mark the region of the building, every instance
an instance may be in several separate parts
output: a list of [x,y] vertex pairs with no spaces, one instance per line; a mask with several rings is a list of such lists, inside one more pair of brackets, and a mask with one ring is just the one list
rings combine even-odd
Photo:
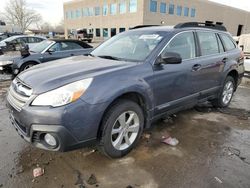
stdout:
[[70,33],[74,33],[78,29],[86,28],[93,32],[95,39],[102,39],[107,37],[111,37],[120,32],[127,30],[132,27],[139,25],[176,25],[177,23],[194,21],[201,22],[205,22],[205,21],[224,24],[232,35],[238,36],[244,33],[250,33],[250,12],[219,4],[206,0],[73,0],[64,4],[65,36],[67,37]]

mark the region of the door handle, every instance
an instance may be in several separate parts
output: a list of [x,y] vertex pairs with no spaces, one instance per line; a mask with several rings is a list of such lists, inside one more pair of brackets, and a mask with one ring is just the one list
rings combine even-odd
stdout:
[[192,71],[197,71],[201,68],[201,64],[196,64],[192,67]]
[[69,54],[72,56],[74,56],[74,54]]
[[223,58],[222,61],[224,63],[226,63],[228,60],[228,58]]

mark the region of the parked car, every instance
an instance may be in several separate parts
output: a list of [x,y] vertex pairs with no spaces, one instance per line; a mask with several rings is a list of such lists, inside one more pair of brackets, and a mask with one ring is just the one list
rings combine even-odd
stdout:
[[77,39],[84,41],[88,41],[86,42],[91,43],[93,39],[93,29],[78,29],[77,32]]
[[23,49],[22,48],[21,53],[13,55],[13,53],[9,55],[8,53],[5,55],[0,56],[0,70],[11,72],[15,75],[16,75],[25,70],[33,66],[41,63],[45,63],[51,61],[71,56],[82,55],[90,53],[92,50],[92,46],[89,45],[84,42],[76,40],[54,39],[56,40],[46,40],[38,44],[32,48],[30,49]]
[[12,33],[6,32],[4,33],[0,33],[0,41],[1,41],[10,37],[18,35],[22,35],[22,33]]
[[245,59],[244,63],[245,65],[245,76],[249,78],[250,78],[250,59]]
[[186,23],[171,27],[150,27],[132,30],[117,35],[106,41],[99,46],[88,56],[82,56],[72,57],[37,66],[18,75],[11,85],[7,98],[11,121],[18,133],[26,140],[39,148],[54,151],[66,151],[97,143],[99,150],[111,157],[121,157],[129,153],[137,144],[144,129],[150,128],[152,122],[162,117],[194,106],[201,102],[210,101],[214,106],[222,108],[228,106],[244,74],[244,64],[241,51],[223,26],[218,25],[195,23]]
[[0,47],[2,51],[15,51],[18,44],[27,44],[30,48],[43,41],[47,39],[44,37],[36,36],[18,35],[17,36],[13,36],[5,39],[1,41],[0,42]]

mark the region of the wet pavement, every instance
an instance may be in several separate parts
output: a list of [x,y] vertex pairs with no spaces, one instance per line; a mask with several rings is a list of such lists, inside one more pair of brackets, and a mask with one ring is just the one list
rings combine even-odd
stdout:
[[[32,187],[37,188],[81,188],[85,187],[90,188],[96,187],[105,188],[155,188],[178,187],[216,187],[250,187],[250,87],[246,85],[240,86],[232,102],[232,105],[227,109],[215,109],[207,107],[202,107],[181,112],[167,121],[160,121],[156,122],[152,129],[147,131],[147,136],[142,137],[137,147],[127,156],[121,159],[110,159],[102,155],[93,148],[87,148],[65,153],[59,153],[49,152],[34,148],[21,139],[11,125],[8,119],[8,114],[5,107],[4,98],[9,82],[0,82],[0,187],[21,188],[28,188]],[[161,139],[167,132],[178,139],[180,143],[175,147],[168,146],[161,143]],[[44,176],[33,179],[33,169],[39,166],[44,170]]]

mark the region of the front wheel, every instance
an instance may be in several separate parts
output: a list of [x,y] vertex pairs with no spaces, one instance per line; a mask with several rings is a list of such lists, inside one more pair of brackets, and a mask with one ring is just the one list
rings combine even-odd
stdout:
[[219,97],[213,101],[213,105],[216,107],[225,108],[223,107],[228,107],[232,99],[235,89],[235,87],[236,87],[234,78],[230,76],[228,76],[225,81],[222,89],[219,94]]
[[130,152],[134,148],[138,141],[142,133],[143,129],[144,121],[144,117],[143,112],[140,106],[136,103],[132,101],[128,100],[120,100],[113,105],[104,117],[102,125],[102,130],[99,148],[104,154],[110,157],[114,158],[118,158],[124,156]]
[[30,62],[28,63],[26,63],[21,66],[20,71],[21,72],[26,70],[36,65],[36,63]]

